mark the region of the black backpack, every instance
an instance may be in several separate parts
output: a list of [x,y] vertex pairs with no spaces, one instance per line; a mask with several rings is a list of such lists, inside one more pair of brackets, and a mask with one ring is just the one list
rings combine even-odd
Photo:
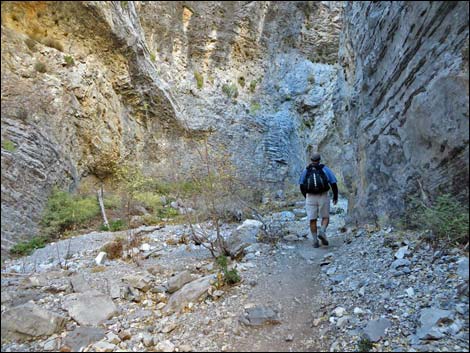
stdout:
[[329,186],[328,179],[323,169],[324,165],[320,164],[321,165],[315,166],[311,165],[307,167],[307,172],[304,186],[306,193],[317,194],[325,192],[329,190]]

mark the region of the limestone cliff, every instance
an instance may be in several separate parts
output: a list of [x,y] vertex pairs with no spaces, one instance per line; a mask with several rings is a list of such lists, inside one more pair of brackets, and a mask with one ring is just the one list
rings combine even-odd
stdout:
[[[37,233],[37,224],[50,191],[55,184],[74,190],[87,175],[105,177],[110,161],[132,160],[138,163],[146,173],[162,177],[171,173],[176,162],[188,166],[194,161],[194,145],[207,136],[214,148],[228,150],[241,173],[250,181],[260,177],[272,183],[272,190],[295,182],[310,150],[316,148],[331,124],[331,111],[341,19],[341,5],[336,2],[134,2],[122,1],[100,2],[2,2],[2,250]],[[312,143],[315,126],[320,128]]]
[[468,45],[469,31],[468,24],[469,2],[399,2],[350,2],[345,7],[339,57],[342,68],[339,72],[336,108],[337,124],[345,146],[342,167],[345,183],[352,192],[350,200],[350,215],[358,222],[375,220],[382,221],[397,221],[406,208],[406,196],[419,196],[433,200],[439,193],[450,193],[468,201],[469,117]]

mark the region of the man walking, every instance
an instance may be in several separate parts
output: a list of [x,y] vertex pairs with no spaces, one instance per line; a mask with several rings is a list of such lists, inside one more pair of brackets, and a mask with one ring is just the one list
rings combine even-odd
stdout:
[[[306,209],[308,218],[310,222],[310,229],[313,239],[313,248],[319,248],[319,239],[324,246],[329,245],[326,235],[326,229],[329,223],[330,200],[328,193],[330,186],[333,192],[333,204],[337,205],[338,195],[337,180],[333,172],[326,166],[320,163],[321,158],[320,154],[316,153],[311,156],[312,163],[305,168],[299,179],[300,189],[306,201]],[[322,218],[321,227],[317,235],[317,219],[319,215]]]

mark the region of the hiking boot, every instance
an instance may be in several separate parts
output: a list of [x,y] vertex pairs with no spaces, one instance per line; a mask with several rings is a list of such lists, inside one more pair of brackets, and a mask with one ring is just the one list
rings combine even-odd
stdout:
[[315,248],[319,248],[320,244],[319,246],[319,242],[317,236],[313,236],[313,247]]
[[325,233],[320,230],[319,235],[318,233],[318,238],[319,238],[322,244],[323,245],[328,246],[329,244],[329,242],[327,241]]

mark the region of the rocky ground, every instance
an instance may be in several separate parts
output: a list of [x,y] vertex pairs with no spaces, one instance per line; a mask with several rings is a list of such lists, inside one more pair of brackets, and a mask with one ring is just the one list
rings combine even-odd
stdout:
[[[127,259],[97,259],[103,244],[127,233],[93,233],[52,244],[28,257],[5,262],[2,271],[2,351],[327,351],[469,351],[468,257],[457,249],[434,249],[422,240],[422,235],[386,229],[350,229],[343,227],[342,213],[332,215],[329,230],[330,246],[313,249],[311,237],[306,238],[308,227],[300,201],[294,210],[275,213],[269,218],[280,226],[284,239],[273,246],[256,241],[261,225],[258,221],[224,225],[222,232],[225,237],[232,236],[231,249],[244,249],[244,258],[229,263],[229,268],[236,268],[242,281],[234,286],[218,285],[219,269],[206,248],[183,242],[190,230],[183,225],[138,228],[142,242]],[[335,211],[346,206],[343,200]]]

